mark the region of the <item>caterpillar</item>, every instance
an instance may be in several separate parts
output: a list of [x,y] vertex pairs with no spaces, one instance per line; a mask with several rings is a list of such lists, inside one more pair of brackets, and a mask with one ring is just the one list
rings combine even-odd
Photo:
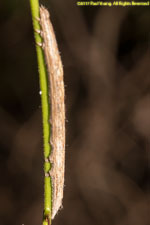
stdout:
[[49,157],[45,159],[46,162],[50,162],[52,167],[49,172],[44,175],[46,176],[50,176],[52,183],[52,219],[54,218],[57,212],[62,205],[64,182],[65,157],[65,115],[64,92],[63,68],[54,32],[53,27],[51,23],[49,13],[45,7],[41,6],[40,9],[40,17],[41,35],[43,39],[43,43],[42,44],[45,58],[46,62],[50,94],[49,92],[50,106],[51,113],[50,117],[51,131],[50,144],[52,150]]

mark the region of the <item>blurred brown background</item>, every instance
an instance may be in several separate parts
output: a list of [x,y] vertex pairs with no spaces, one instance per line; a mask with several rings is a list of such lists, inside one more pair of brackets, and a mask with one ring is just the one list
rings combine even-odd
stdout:
[[[75,0],[44,0],[40,2],[49,8],[64,66],[64,72],[66,99],[66,170],[63,208],[53,221],[53,225],[148,225],[150,221],[148,212],[150,209],[148,203],[150,195],[148,159],[150,144],[150,7],[113,8],[105,7],[77,7]],[[0,160],[0,225],[42,225],[43,193],[43,175],[42,129],[38,74],[31,18],[29,0],[0,0]]]

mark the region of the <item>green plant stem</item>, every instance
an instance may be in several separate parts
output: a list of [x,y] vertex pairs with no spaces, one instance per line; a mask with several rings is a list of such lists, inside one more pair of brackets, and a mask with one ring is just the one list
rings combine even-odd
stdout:
[[[50,131],[49,114],[50,116],[48,89],[48,84],[46,68],[43,52],[42,48],[38,45],[36,44],[38,43],[42,43],[41,35],[37,33],[37,30],[40,30],[40,25],[38,20],[39,16],[39,1],[37,0],[30,0],[31,11],[32,15],[34,33],[36,45],[37,59],[38,61],[39,75],[41,94],[42,115],[43,129],[44,153],[44,157],[46,160],[49,156],[51,151],[49,142],[50,138]],[[52,198],[52,185],[50,177],[45,177],[44,180],[44,208],[43,225],[47,225],[51,224],[51,218]],[[50,163],[45,161],[44,166],[44,172],[47,173],[50,169]]]

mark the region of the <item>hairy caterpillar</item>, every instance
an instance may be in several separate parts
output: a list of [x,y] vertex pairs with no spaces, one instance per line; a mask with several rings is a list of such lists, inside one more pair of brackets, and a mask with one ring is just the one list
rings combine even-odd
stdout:
[[47,71],[49,83],[49,87],[50,95],[49,93],[50,101],[50,105],[51,117],[49,122],[51,123],[51,133],[50,142],[52,150],[50,156],[44,160],[47,162],[49,161],[51,163],[52,167],[49,172],[44,175],[46,176],[50,176],[52,183],[52,219],[54,218],[57,212],[62,205],[63,192],[64,184],[64,179],[65,143],[65,116],[64,93],[63,69],[63,68],[56,40],[53,28],[49,17],[49,13],[45,7],[41,6],[40,9],[40,15],[41,35],[43,39],[43,44],[42,44],[44,51],[45,58],[47,67]]

